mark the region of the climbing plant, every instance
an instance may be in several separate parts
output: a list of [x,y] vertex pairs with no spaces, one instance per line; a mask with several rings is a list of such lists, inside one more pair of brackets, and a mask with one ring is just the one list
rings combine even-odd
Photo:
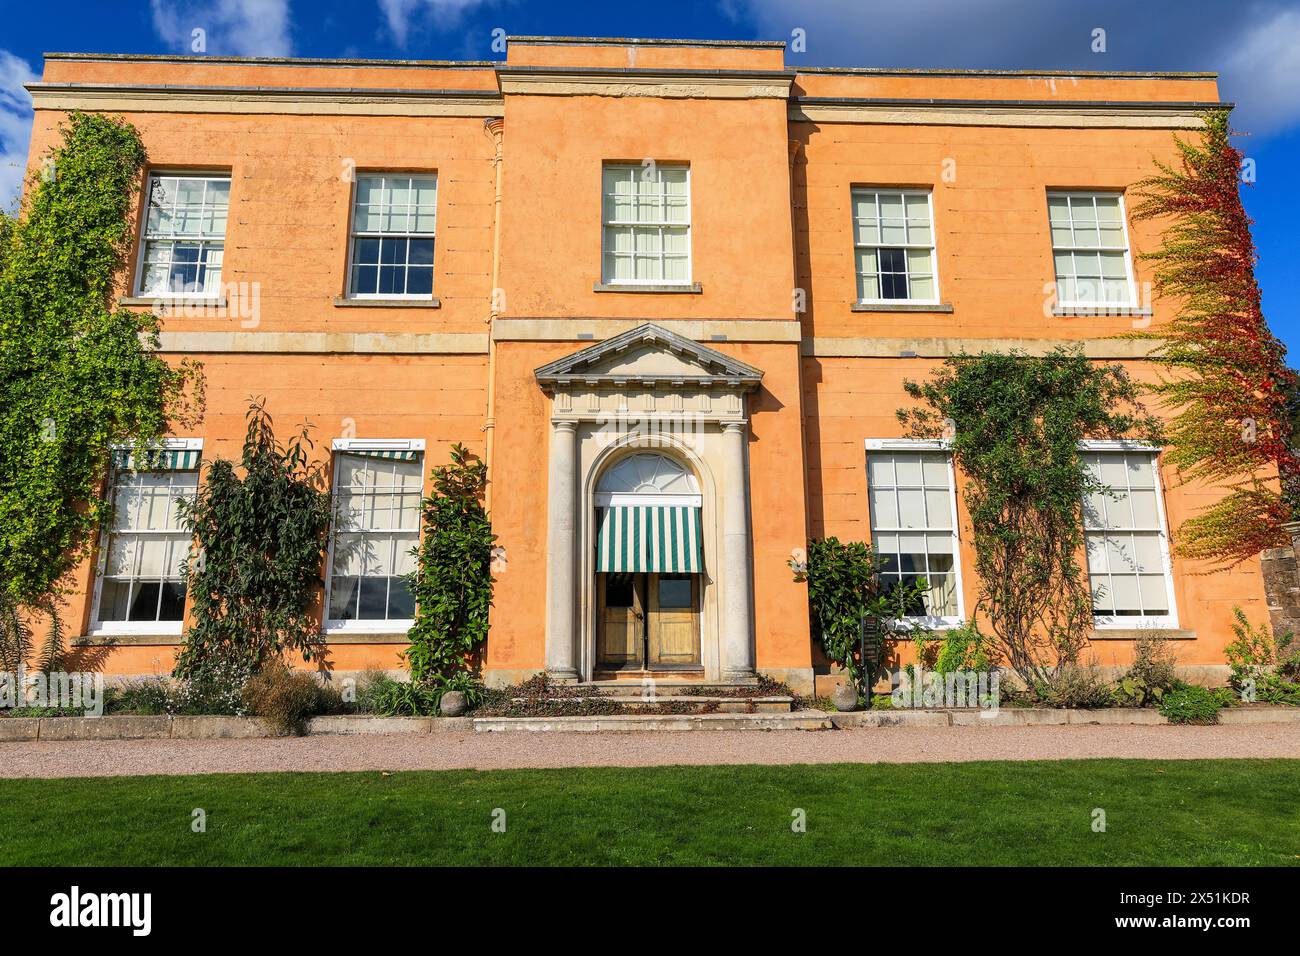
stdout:
[[486,465],[458,443],[451,449],[451,462],[432,470],[433,493],[422,502],[422,540],[416,551],[417,565],[410,582],[416,601],[415,623],[408,633],[410,645],[405,655],[413,681],[463,686],[474,669],[476,655],[486,638],[493,592],[492,551],[495,536],[482,501],[487,482]]
[[319,660],[323,650],[319,616],[323,584],[321,573],[326,552],[332,507],[323,465],[311,461],[307,426],[284,446],[276,440],[271,417],[262,403],[252,402],[247,415],[247,429],[239,464],[218,457],[207,464],[205,479],[195,496],[180,503],[182,522],[193,538],[193,548],[181,575],[191,602],[192,618],[176,660],[174,675],[192,682],[239,682],[289,653],[299,653],[305,661]]
[[104,484],[112,444],[133,442],[145,445],[164,434],[170,424],[193,425],[202,402],[200,369],[191,362],[172,367],[156,354],[158,325],[156,317],[114,307],[115,285],[130,248],[130,217],[146,155],[137,132],[127,121],[74,111],[61,128],[61,143],[50,151],[40,172],[30,177],[23,211],[0,227],[0,628],[12,646],[21,639],[8,623],[35,613],[52,614],[68,575],[85,556],[108,509]]
[[1184,481],[1199,481],[1226,488],[1227,494],[1184,522],[1178,532],[1178,552],[1222,566],[1236,565],[1289,540],[1281,525],[1300,514],[1300,460],[1293,449],[1292,402],[1300,380],[1285,364],[1285,346],[1272,334],[1263,315],[1260,289],[1254,274],[1257,255],[1240,192],[1244,154],[1231,144],[1227,110],[1206,112],[1200,142],[1177,141],[1181,161],[1175,166],[1157,163],[1159,173],[1137,184],[1133,218],[1165,222],[1162,247],[1141,257],[1153,264],[1155,293],[1178,303],[1172,321],[1131,336],[1157,340],[1152,357],[1165,373],[1150,389],[1172,413],[1167,429],[1165,457]]
[[1063,666],[1077,663],[1092,625],[1092,597],[1077,560],[1085,545],[1082,503],[1087,493],[1104,490],[1082,466],[1078,446],[1083,438],[1159,438],[1159,423],[1141,407],[1138,388],[1120,366],[1092,363],[1079,352],[1057,349],[1040,358],[1018,353],[950,357],[925,383],[905,382],[905,390],[922,406],[898,410],[898,417],[919,438],[949,437],[955,463],[965,479],[963,495],[971,526],[979,594],[976,613],[986,616],[996,650],[1032,691],[1048,697]]

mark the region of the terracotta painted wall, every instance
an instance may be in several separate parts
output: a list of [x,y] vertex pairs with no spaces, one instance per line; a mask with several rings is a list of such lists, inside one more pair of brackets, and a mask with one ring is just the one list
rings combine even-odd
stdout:
[[[354,420],[357,437],[425,438],[427,465],[442,460],[454,440],[483,451],[489,390],[495,405],[492,513],[510,565],[498,581],[486,666],[524,676],[544,665],[547,429],[550,402],[534,382],[533,369],[591,343],[579,334],[649,321],[714,323],[717,331],[750,330],[705,343],[764,370],[763,389],[753,397],[749,453],[758,669],[805,668],[811,663],[805,590],[792,582],[786,559],[810,535],[869,538],[863,439],[896,436],[902,378],[924,376],[932,360],[833,355],[849,341],[871,338],[1098,339],[1130,328],[1133,319],[1045,315],[1043,286],[1053,280],[1045,195],[1048,187],[1125,189],[1174,153],[1170,131],[790,121],[785,99],[505,94],[502,230],[494,236],[495,146],[481,116],[410,116],[248,113],[131,112],[156,168],[230,170],[233,184],[224,280],[257,284],[261,311],[253,327],[236,318],[180,316],[166,320],[165,332],[255,332],[267,353],[201,354],[209,379],[204,456],[236,454],[248,395],[265,395],[282,431],[310,418],[322,449]],[[439,187],[434,309],[343,308],[351,185],[343,173],[355,169],[437,171]],[[689,162],[694,294],[648,295],[592,291],[601,276],[601,166],[606,161],[638,162]],[[499,96],[495,64],[255,64],[214,61],[50,59],[44,79],[53,82],[296,88],[476,91]],[[852,184],[933,188],[940,296],[952,313],[853,313],[855,287],[849,202]],[[1213,78],[969,75],[812,71],[794,77],[793,96],[891,99],[1204,102],[1219,99]],[[609,69],[612,82],[632,71],[766,71],[772,83],[786,82],[780,48],[512,41],[505,70]],[[1182,647],[1186,662],[1218,663],[1232,604],[1264,614],[1258,566],[1212,576],[1181,560],[1176,565],[1176,595],[1182,625],[1199,633]],[[289,349],[301,333],[456,334],[465,349],[451,354],[306,354]],[[124,647],[111,652],[110,672],[166,671],[169,647]],[[394,665],[395,645],[337,644],[336,669]],[[1178,486],[1165,474],[1167,514],[1175,528],[1208,493]],[[500,327],[491,385],[487,352],[495,240],[499,240]],[[38,108],[30,155],[33,169],[54,139],[61,112]],[[1156,247],[1156,227],[1129,224],[1134,254]],[[753,331],[800,319],[804,344]],[[68,607],[86,621],[88,566]],[[1124,657],[1128,644],[1098,645],[1099,663]],[[791,312],[795,287],[808,291],[807,311]],[[1155,302],[1155,325],[1169,316],[1164,303]],[[966,575],[966,606],[973,606],[974,582]],[[1139,379],[1152,370],[1130,362]],[[1138,263],[1139,289],[1150,274]]]

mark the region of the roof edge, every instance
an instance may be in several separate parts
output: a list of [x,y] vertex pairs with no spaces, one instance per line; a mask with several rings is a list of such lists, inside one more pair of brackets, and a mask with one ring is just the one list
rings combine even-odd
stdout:
[[1160,79],[1218,79],[1219,74],[1215,72],[1141,71],[1092,71],[959,69],[914,68],[828,67],[796,67],[796,71],[801,74],[859,75],[878,76],[967,76],[1033,78]]
[[331,66],[346,67],[363,66],[405,68],[466,68],[477,69],[494,68],[504,65],[504,60],[461,61],[456,60],[373,59],[222,56],[163,54],[45,52],[41,55],[47,60],[166,62],[193,63],[229,63],[298,66]]
[[538,35],[507,35],[507,42],[515,42],[527,45],[576,45],[587,46],[598,45],[679,46],[750,48],[773,49],[786,47],[786,41],[698,39],[666,38],[594,37],[553,36]]

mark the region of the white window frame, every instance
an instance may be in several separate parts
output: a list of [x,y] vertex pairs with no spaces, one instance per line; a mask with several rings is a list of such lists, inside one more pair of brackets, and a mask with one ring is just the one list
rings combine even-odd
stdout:
[[[909,631],[917,627],[933,630],[945,630],[961,626],[966,620],[957,501],[957,488],[951,442],[947,440],[901,439],[866,439],[864,443],[864,475],[867,481],[867,506],[870,510],[870,477],[869,464],[865,457],[874,452],[910,452],[941,451],[946,454],[948,467],[951,534],[953,544],[954,580],[956,591],[957,615],[918,615],[895,619],[891,623],[891,627],[900,631]],[[869,515],[868,530],[872,537],[874,554],[874,529]],[[938,533],[927,529],[926,533]]]
[[[136,635],[141,636],[180,636],[183,632],[185,622],[184,609],[181,621],[153,622],[110,621],[106,622],[100,620],[102,589],[109,553],[109,546],[114,529],[106,525],[100,529],[93,590],[91,618],[88,636]],[[191,450],[200,451],[200,469],[202,461],[203,440],[198,438],[164,438],[155,445],[160,451]],[[114,445],[111,450],[115,452],[132,451],[133,445]],[[184,607],[189,605],[188,591]],[[114,482],[114,476],[110,473],[109,481]],[[109,492],[115,490],[110,483]]]
[[[902,248],[905,256],[908,249],[928,249],[931,259],[934,294],[931,298],[857,298],[857,303],[863,305],[941,305],[941,293],[937,245],[937,236],[933,203],[933,189],[899,188],[885,186],[853,185],[850,189],[850,222],[853,245],[853,272],[855,288],[855,296],[860,280],[858,265],[858,252],[863,249]],[[901,243],[878,241],[874,243],[858,243],[857,219],[854,213],[856,194],[875,194],[878,213],[880,193],[898,194],[904,197],[904,227],[906,232],[906,196],[926,196],[931,238],[930,244],[905,242]],[[879,270],[879,258],[876,266]]]
[[[612,169],[633,171],[638,176],[646,167],[640,164],[617,162],[602,162],[600,172],[600,266],[601,284],[606,286],[635,288],[668,286],[692,288],[694,280],[693,255],[693,179],[690,163],[673,162],[655,163],[656,170],[663,168],[684,169],[686,174],[686,207],[687,217],[685,222],[670,222],[663,220],[652,222],[609,220],[605,219],[605,172]],[[663,273],[664,252],[663,228],[680,228],[684,226],[686,230],[686,255],[687,275],[685,279],[671,280],[666,278],[643,280],[619,280],[605,273],[607,249],[608,229],[610,227],[657,227],[661,229],[659,251],[660,265]]]
[[[1054,289],[1058,308],[1081,309],[1128,309],[1137,307],[1136,284],[1131,251],[1131,238],[1129,233],[1125,197],[1123,191],[1099,189],[1053,189],[1046,192],[1048,235],[1051,251],[1051,265]],[[1058,252],[1114,252],[1119,250],[1114,247],[1057,246],[1051,232],[1052,228],[1050,202],[1053,198],[1068,198],[1081,196],[1092,197],[1094,201],[1098,197],[1117,197],[1124,244],[1123,248],[1128,297],[1123,301],[1099,301],[1065,300],[1060,297],[1060,279],[1056,267],[1056,256]]]
[[[1170,630],[1179,628],[1176,593],[1174,583],[1168,523],[1163,494],[1163,483],[1159,466],[1162,447],[1147,442],[1124,440],[1084,440],[1077,445],[1081,452],[1137,452],[1151,455],[1157,512],[1160,528],[1159,543],[1169,607],[1169,614],[1141,617],[1093,614],[1093,627],[1097,631],[1146,629],[1159,630]],[[1089,571],[1089,589],[1091,601],[1091,575]],[[1085,539],[1088,531],[1085,526]]]
[[[323,633],[328,634],[393,634],[406,633],[415,623],[414,619],[352,620],[335,620],[329,618],[336,530],[331,519],[326,565],[324,599],[322,610]],[[422,473],[424,463],[425,441],[421,439],[333,439],[331,449],[333,453],[380,451],[417,451],[421,453]],[[336,500],[337,488],[337,472],[336,463],[332,462],[330,491],[332,509]],[[417,524],[417,537],[421,530]]]
[[[437,283],[438,244],[437,231],[441,193],[441,181],[437,171],[406,172],[394,171],[365,170],[355,172],[350,190],[348,217],[347,253],[345,285],[347,299],[361,301],[386,301],[425,302],[434,300]],[[360,293],[353,291],[354,259],[355,244],[358,238],[397,239],[432,239],[434,243],[434,258],[431,264],[431,278],[429,294]],[[435,220],[433,233],[408,231],[403,233],[358,231],[356,227],[356,207],[357,187],[362,177],[384,177],[399,177],[433,179],[435,194],[434,216]],[[409,269],[409,246],[407,264]]]
[[[154,169],[149,171],[146,178],[144,201],[141,216],[133,289],[136,296],[162,302],[201,302],[220,301],[223,289],[227,285],[225,252],[227,247],[230,221],[230,209],[229,198],[233,191],[233,175],[229,172]],[[226,230],[222,235],[222,264],[221,279],[216,290],[209,292],[173,292],[157,293],[146,291],[143,287],[143,280],[147,246],[150,241],[148,234],[149,200],[155,179],[191,179],[229,183]],[[185,241],[216,242],[215,238],[188,238],[178,237],[170,240],[156,239],[151,241]]]

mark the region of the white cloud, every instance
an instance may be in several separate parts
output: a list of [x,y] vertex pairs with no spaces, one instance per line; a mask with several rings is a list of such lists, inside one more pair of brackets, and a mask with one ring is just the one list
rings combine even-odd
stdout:
[[10,209],[19,195],[27,162],[32,122],[31,98],[22,85],[38,79],[26,61],[4,50],[0,50],[0,208]]
[[456,25],[467,11],[485,2],[485,0],[379,0],[379,4],[389,30],[399,46],[406,47],[414,21],[429,21],[435,29],[442,30]]
[[[282,57],[291,55],[293,50],[288,0],[151,0],[152,21],[156,33],[175,53]],[[196,48],[195,30],[203,30],[202,46]]]
[[1223,93],[1238,104],[1232,120],[1237,128],[1259,134],[1276,132],[1300,123],[1300,10],[1279,10],[1272,17],[1255,19],[1242,34],[1227,44],[1225,59],[1221,66]]
[[[1038,0],[913,0],[896,4],[866,4],[859,0],[717,0],[720,11],[738,22],[753,24],[758,37],[789,40],[792,29],[803,28],[807,38],[807,54],[789,54],[791,64],[910,68],[1153,71],[1212,71],[1221,73],[1221,96],[1238,104],[1232,121],[1239,130],[1261,134],[1275,133],[1300,123],[1300,14],[1294,0],[1239,0],[1228,15],[1221,0],[1180,0],[1175,4],[1135,4],[1130,0],[1096,0],[1076,4]],[[1105,30],[1106,52],[1093,52],[1093,30]]]

